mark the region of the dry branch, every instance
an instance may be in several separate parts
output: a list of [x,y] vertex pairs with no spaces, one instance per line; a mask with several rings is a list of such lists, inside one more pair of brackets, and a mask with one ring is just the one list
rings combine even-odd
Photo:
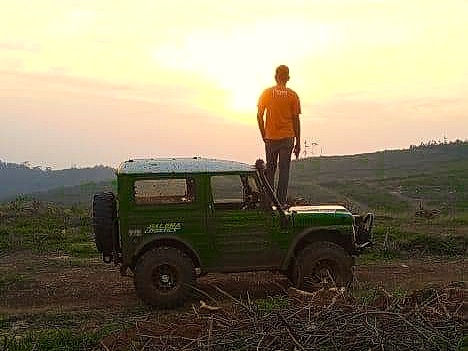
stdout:
[[211,306],[207,304],[202,300],[200,300],[200,309],[205,309],[209,311],[217,311],[221,309],[221,307],[215,306]]
[[[174,331],[169,333],[164,327],[150,336],[148,329],[143,333],[136,332],[146,349],[213,350],[330,350],[456,350],[461,346],[464,330],[463,302],[466,291],[463,286],[429,291],[417,291],[404,297],[397,298],[385,291],[381,291],[390,302],[379,309],[371,303],[358,303],[348,292],[341,289],[322,289],[314,294],[290,288],[287,294],[295,299],[289,299],[287,304],[267,310],[259,308],[255,301],[248,297],[246,302],[235,298],[223,291],[233,302],[231,307],[222,308],[223,313],[200,314],[187,312],[186,319],[199,326],[197,334],[190,337],[176,332],[186,330],[190,325],[173,324]],[[220,307],[211,306],[202,301],[200,308],[216,312]]]

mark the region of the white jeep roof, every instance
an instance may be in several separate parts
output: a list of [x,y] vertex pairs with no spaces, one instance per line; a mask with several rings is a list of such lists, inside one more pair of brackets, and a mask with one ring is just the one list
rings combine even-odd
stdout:
[[126,161],[121,163],[117,170],[117,174],[135,174],[188,173],[205,173],[228,172],[250,172],[255,171],[254,166],[239,162],[224,160],[209,159],[197,157],[191,158],[167,158],[145,159],[137,159]]

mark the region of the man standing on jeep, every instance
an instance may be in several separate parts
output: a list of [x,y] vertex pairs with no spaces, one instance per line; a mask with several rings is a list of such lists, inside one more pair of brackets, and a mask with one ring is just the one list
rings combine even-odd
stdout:
[[[274,190],[274,179],[279,157],[279,179],[276,193],[278,199],[281,204],[286,206],[287,193],[291,156],[293,150],[297,159],[300,152],[300,124],[299,115],[301,111],[299,96],[292,90],[285,86],[289,80],[289,69],[286,65],[281,65],[276,68],[275,78],[277,85],[266,89],[259,98],[257,118],[259,129],[263,140],[265,144],[266,160],[267,164],[266,169],[266,177]],[[263,119],[266,109],[266,121]]]

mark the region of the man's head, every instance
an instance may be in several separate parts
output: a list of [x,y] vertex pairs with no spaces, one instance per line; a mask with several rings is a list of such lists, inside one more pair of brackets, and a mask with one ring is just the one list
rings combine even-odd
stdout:
[[289,80],[289,68],[285,65],[281,65],[276,68],[275,79],[278,84],[286,84]]

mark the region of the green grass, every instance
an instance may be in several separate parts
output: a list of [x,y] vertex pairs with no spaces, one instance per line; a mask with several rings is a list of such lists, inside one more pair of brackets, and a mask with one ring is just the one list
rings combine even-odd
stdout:
[[29,350],[70,350],[100,350],[99,343],[104,337],[118,331],[124,330],[134,326],[133,319],[141,319],[142,313],[139,309],[129,311],[114,312],[105,310],[96,311],[86,310],[82,312],[69,312],[55,311],[7,316],[0,314],[0,350],[16,351]]
[[10,325],[7,316],[3,314],[0,314],[0,331],[9,327]]
[[26,284],[31,278],[25,274],[9,271],[3,272],[5,271],[0,271],[0,294],[12,287],[19,288],[20,288]]
[[277,310],[283,309],[287,307],[288,307],[289,303],[288,298],[285,296],[268,296],[268,297],[261,299],[259,299],[255,300],[255,305],[258,310],[267,313]]
[[97,346],[98,342],[102,336],[101,332],[76,332],[69,329],[51,329],[49,330],[43,330],[39,332],[31,332],[23,336],[16,337],[13,335],[3,337],[3,341],[0,337],[0,346],[3,346],[2,350],[17,351],[28,351],[32,350],[51,351],[59,351],[90,350]]
[[[452,217],[447,216],[438,218],[434,221],[436,225],[437,224],[444,224],[454,226],[461,226],[463,225],[468,226],[468,210],[465,214]],[[468,209],[468,205],[467,203],[467,207]]]
[[354,289],[353,291],[353,295],[359,303],[364,305],[368,305],[373,301],[375,300],[379,293],[379,289],[376,287],[370,287],[372,288],[360,289]]
[[395,299],[402,301],[407,296],[409,291],[400,287],[397,287],[393,289],[389,289],[384,291],[381,287],[374,286],[370,287],[353,288],[352,295],[356,300],[359,304],[366,305],[371,305],[379,296],[388,294]]
[[56,253],[82,258],[86,258],[98,255],[94,243],[90,221],[89,212],[87,208],[73,207],[66,208],[52,204],[46,204],[24,199],[20,199],[4,204],[0,204],[0,251],[11,252],[26,250],[39,254]]
[[377,218],[372,234],[372,238],[373,246],[367,250],[361,257],[362,262],[370,262],[382,260],[386,261],[394,259],[404,259],[418,257],[436,256],[451,257],[460,257],[466,255],[468,244],[468,240],[467,236],[463,234],[463,230],[456,234],[454,229],[462,223],[466,223],[466,217],[463,216],[450,218],[446,217],[436,218],[432,220],[421,219],[415,220],[414,217],[402,216],[400,217],[392,217],[388,219],[381,219]]
[[94,242],[88,241],[90,242],[80,242],[70,243],[68,248],[67,250],[72,256],[82,258],[88,258],[95,257],[97,253]]

